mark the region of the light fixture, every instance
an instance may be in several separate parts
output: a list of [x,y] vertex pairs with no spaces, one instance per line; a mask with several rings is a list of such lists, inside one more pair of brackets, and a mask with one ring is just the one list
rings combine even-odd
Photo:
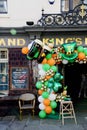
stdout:
[[35,24],[34,23],[33,21],[32,21],[26,21],[26,24],[30,26]]
[[55,0],[48,0],[49,4],[54,4]]

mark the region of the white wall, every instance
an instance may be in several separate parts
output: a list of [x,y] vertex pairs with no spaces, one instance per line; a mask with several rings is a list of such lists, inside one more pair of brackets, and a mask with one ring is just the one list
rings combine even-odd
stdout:
[[7,15],[0,14],[0,27],[17,27],[26,26],[26,21],[34,21],[35,25],[39,19],[40,19],[42,15],[41,16],[42,12],[42,8],[44,9],[44,13],[59,13],[60,11],[60,0],[55,0],[55,3],[52,5],[49,4],[48,0],[8,0],[8,11],[9,11]]

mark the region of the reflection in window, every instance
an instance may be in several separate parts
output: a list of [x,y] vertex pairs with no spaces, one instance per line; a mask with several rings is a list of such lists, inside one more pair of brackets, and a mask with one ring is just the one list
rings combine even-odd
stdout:
[[2,90],[4,90],[2,91],[8,90],[8,80],[9,82],[8,76],[9,78],[8,73],[8,50],[6,49],[1,49],[0,47],[0,94]]
[[78,5],[80,4],[81,0],[73,0],[73,9]]
[[69,0],[62,0],[61,3],[61,11],[64,12],[69,11]]
[[6,59],[7,57],[7,50],[0,50],[0,59]]
[[0,0],[0,13],[7,13],[7,0]]
[[[61,10],[62,12],[66,12],[72,10],[78,5],[81,3],[81,0],[61,0]],[[86,1],[87,1],[87,0],[84,0]]]
[[84,0],[84,3],[87,4],[87,0]]

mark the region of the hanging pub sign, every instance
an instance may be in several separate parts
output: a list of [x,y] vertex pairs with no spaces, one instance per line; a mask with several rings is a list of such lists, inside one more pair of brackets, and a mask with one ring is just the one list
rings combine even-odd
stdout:
[[11,89],[27,89],[28,87],[28,68],[26,67],[11,67],[11,71],[10,82]]

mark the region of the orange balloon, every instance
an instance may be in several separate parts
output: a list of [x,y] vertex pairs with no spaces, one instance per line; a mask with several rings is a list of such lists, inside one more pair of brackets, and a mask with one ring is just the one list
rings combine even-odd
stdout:
[[85,54],[82,52],[81,51],[78,55],[78,57],[81,61],[82,60],[85,58]]
[[54,59],[53,58],[49,58],[51,59],[47,60],[47,63],[51,66],[52,66],[56,63]]
[[48,75],[47,75],[44,77],[48,80],[52,77]]
[[44,90],[39,89],[38,92],[39,95],[42,95],[43,91]]
[[42,62],[42,64],[46,64],[47,63],[47,59],[45,57]]
[[50,100],[48,99],[44,99],[43,102],[43,104],[47,106],[50,105]]
[[52,58],[55,58],[57,55],[58,54],[52,54]]
[[22,54],[27,54],[29,51],[28,47],[23,47],[21,51],[22,51]]
[[45,111],[48,115],[49,114],[53,111],[52,110],[51,106],[47,106],[45,109]]

